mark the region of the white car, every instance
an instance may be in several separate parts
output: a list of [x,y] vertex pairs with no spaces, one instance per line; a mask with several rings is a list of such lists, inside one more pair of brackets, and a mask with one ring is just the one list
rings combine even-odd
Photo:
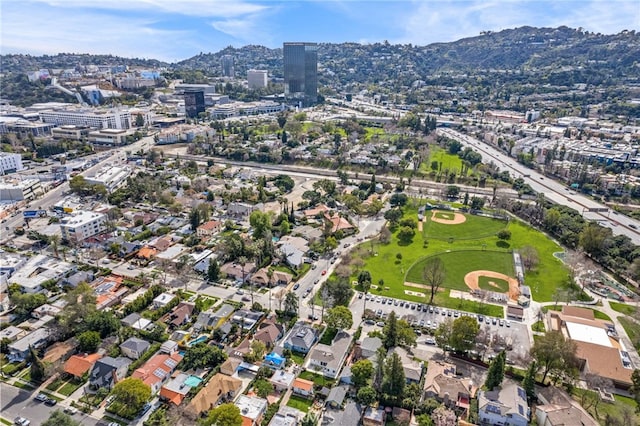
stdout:
[[27,419],[23,417],[18,417],[14,420],[14,424],[18,426],[28,426],[30,425],[30,421]]

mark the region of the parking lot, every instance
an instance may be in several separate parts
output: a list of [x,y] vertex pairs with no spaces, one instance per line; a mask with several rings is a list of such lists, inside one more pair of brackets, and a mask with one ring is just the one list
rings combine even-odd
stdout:
[[[383,325],[390,312],[394,310],[398,318],[405,320],[411,324],[418,335],[418,344],[424,344],[433,345],[432,334],[437,328],[439,324],[447,320],[454,320],[462,316],[470,316],[480,323],[480,330],[476,339],[475,355],[483,357],[487,360],[503,349],[507,350],[507,357],[511,363],[518,364],[528,355],[531,346],[530,333],[528,327],[520,322],[444,308],[373,295],[367,295],[366,309],[375,312],[375,318],[371,320],[379,327]],[[358,295],[358,302],[364,303],[365,296]]]

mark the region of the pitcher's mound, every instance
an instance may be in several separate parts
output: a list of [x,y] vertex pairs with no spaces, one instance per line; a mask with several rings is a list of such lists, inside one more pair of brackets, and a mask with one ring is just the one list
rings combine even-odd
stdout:
[[509,290],[506,293],[510,299],[517,300],[520,294],[518,280],[501,273],[485,270],[476,270],[465,275],[464,280],[466,285],[472,290],[480,290],[479,281],[480,277],[494,278],[508,282],[509,286]]

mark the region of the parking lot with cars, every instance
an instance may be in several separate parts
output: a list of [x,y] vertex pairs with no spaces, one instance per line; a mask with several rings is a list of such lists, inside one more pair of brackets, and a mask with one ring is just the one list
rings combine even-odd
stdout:
[[527,355],[531,346],[530,334],[527,326],[517,321],[509,320],[430,305],[406,301],[380,296],[359,294],[358,297],[362,302],[366,301],[366,309],[374,313],[374,317],[369,320],[368,325],[375,325],[381,327],[391,311],[395,311],[398,318],[406,320],[414,329],[418,337],[418,344],[435,345],[435,340],[432,335],[441,323],[447,320],[454,320],[462,316],[471,316],[479,323],[480,329],[476,341],[476,346],[471,354],[485,359],[490,359],[502,350],[506,350],[509,363],[517,363]]

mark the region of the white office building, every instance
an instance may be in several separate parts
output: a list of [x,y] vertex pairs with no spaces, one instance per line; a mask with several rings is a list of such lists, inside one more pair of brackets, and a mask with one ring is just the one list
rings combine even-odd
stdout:
[[50,280],[58,280],[63,278],[75,269],[74,265],[56,258],[41,254],[32,257],[20,267],[19,266],[10,278],[8,282],[18,284],[23,292],[28,293],[36,293],[42,290],[42,284]]
[[43,189],[39,180],[35,179],[23,179],[25,180],[2,183],[0,183],[0,201],[5,202],[12,202],[26,200],[31,200],[44,193]]
[[97,235],[107,230],[106,224],[107,220],[107,216],[103,214],[90,211],[84,211],[80,210],[73,213],[69,216],[63,218],[60,224],[63,239],[76,242],[81,242],[92,236]]
[[265,70],[248,70],[247,75],[247,79],[249,89],[266,88],[268,84],[268,72]]
[[60,126],[65,125],[83,126],[101,129],[128,129],[132,127],[132,119],[130,111],[116,108],[112,109],[76,109],[66,108],[57,110],[56,109],[40,111],[40,118],[46,123],[52,123]]
[[131,175],[132,171],[130,167],[126,166],[122,167],[114,166],[112,167],[106,167],[101,169],[93,176],[86,176],[85,180],[87,183],[95,185],[100,184],[104,186],[109,193],[114,191],[126,183],[126,179]]
[[0,175],[4,175],[10,173],[23,170],[22,156],[19,154],[4,152],[0,152]]

